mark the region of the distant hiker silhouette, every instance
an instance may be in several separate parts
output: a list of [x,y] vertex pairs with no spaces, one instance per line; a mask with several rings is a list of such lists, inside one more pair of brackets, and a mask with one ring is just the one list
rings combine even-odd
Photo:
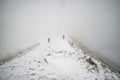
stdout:
[[65,36],[63,35],[62,37],[64,41]]
[[48,38],[48,43],[50,43],[50,38]]

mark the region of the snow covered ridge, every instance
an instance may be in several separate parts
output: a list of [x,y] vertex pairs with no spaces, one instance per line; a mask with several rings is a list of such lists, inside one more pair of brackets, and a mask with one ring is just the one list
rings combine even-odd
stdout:
[[15,58],[17,58],[27,53],[34,48],[40,44],[35,44],[31,46],[24,49],[18,50],[15,51],[8,55],[4,57],[0,58],[0,65],[1,65],[14,59]]
[[[105,57],[98,53],[96,55],[96,52],[92,50],[93,51],[90,50],[77,39],[74,37],[68,37],[67,39],[70,45],[74,48],[75,47],[81,49],[82,49],[83,52],[87,54],[93,58],[94,58],[102,63],[108,67],[115,72],[119,73],[120,75],[120,66],[113,63],[109,60],[105,58]],[[74,47],[73,45],[74,43]]]
[[35,48],[29,52],[29,53],[17,58],[16,58],[9,62],[2,65],[0,65],[0,80],[120,80],[120,75],[116,73],[111,70],[106,66],[99,61],[91,57],[87,54],[85,54],[82,50],[77,48],[70,45],[67,40],[60,39],[56,39],[52,38],[53,39],[49,39],[49,44],[46,39],[45,41],[44,39],[40,41],[40,45]]

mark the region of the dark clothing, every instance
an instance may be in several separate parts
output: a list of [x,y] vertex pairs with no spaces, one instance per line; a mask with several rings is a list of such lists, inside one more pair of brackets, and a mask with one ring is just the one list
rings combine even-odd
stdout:
[[50,39],[48,37],[48,43],[50,43]]
[[63,41],[65,37],[63,34]]

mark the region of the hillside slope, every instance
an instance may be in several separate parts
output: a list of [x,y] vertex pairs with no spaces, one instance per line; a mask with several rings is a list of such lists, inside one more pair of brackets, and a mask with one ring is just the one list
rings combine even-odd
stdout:
[[46,39],[40,40],[40,45],[29,52],[29,53],[17,58],[2,65],[0,65],[0,80],[120,80],[120,75],[116,75],[118,74],[114,72],[109,69],[109,68],[99,61],[91,57],[83,52],[82,50],[72,46],[66,41],[68,40],[57,39],[53,38],[49,40],[49,44],[48,41]]

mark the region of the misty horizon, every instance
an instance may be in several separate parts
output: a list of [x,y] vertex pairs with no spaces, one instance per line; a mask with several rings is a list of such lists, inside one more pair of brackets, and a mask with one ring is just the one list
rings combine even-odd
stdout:
[[26,47],[28,47],[39,42],[39,41],[42,37],[59,36],[57,35],[63,36],[61,35],[66,34],[72,37],[72,36],[76,38],[89,49],[92,51],[96,52],[95,54],[99,53],[101,55],[106,59],[115,64],[118,66],[120,66],[120,37],[120,21],[120,1],[116,0],[115,1],[111,0],[105,0],[107,1],[102,0],[98,1],[92,0],[91,1],[87,0],[50,0],[52,1],[46,0],[34,0],[36,1],[30,0],[1,0],[0,3],[0,18],[1,16],[0,23],[0,57],[6,56],[16,50],[22,49]]

